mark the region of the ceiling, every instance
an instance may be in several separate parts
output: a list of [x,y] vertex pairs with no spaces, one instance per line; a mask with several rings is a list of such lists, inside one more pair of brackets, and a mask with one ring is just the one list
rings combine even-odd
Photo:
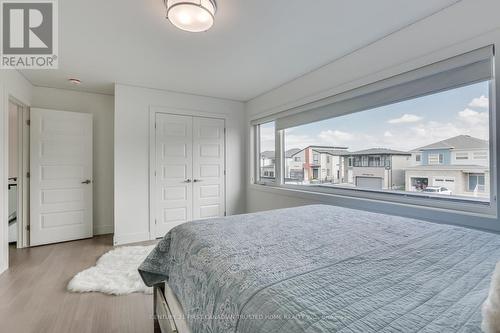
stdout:
[[[194,34],[178,30],[165,19],[165,10],[162,0],[59,0],[59,70],[22,70],[22,74],[35,85],[113,94],[115,82],[140,86],[246,101],[315,69],[457,2],[457,0],[421,0],[417,1],[385,0],[317,0],[311,1],[285,0],[219,0],[215,24],[208,32]],[[66,81],[71,76],[82,80],[81,86],[73,86]]]

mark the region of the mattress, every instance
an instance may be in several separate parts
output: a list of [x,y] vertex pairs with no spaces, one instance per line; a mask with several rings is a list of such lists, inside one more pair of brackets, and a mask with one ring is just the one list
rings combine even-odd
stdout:
[[166,281],[179,300],[192,333],[221,332],[255,333],[266,332],[480,332],[481,315],[480,306],[487,296],[490,280],[495,264],[500,258],[500,235],[394,216],[323,205],[307,206],[191,222],[175,227],[160,242],[138,269],[143,279],[148,286]]

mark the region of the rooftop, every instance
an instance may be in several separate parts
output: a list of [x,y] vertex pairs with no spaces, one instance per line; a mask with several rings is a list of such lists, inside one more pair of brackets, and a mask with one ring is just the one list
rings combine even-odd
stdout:
[[[340,155],[344,155],[349,152],[347,151],[348,147],[338,146],[320,146],[312,145],[306,147],[302,149],[296,149],[298,150],[289,156],[291,157],[308,148],[309,148],[321,154]],[[293,149],[292,149],[288,151],[295,150]]]
[[268,158],[275,158],[275,152],[273,151],[264,151],[260,153],[261,157]]
[[343,155],[347,155],[350,153],[345,149],[347,148],[338,149],[332,148],[334,149],[326,148],[313,148],[312,150],[321,154],[328,154],[338,156]]
[[384,148],[369,148],[371,149],[367,149],[354,152],[353,152],[348,155],[411,155],[411,154],[407,152],[390,149]]
[[[261,157],[268,158],[270,159],[275,158],[275,151],[263,151],[265,152],[261,152]],[[290,158],[302,149],[294,148],[286,151],[285,154],[286,158]]]
[[430,150],[437,149],[484,149],[489,147],[488,141],[477,138],[467,135],[461,135],[440,141],[418,148],[417,148],[412,151]]
[[302,150],[297,148],[294,148],[287,150],[285,153],[286,158],[290,158],[297,153],[301,151]]
[[326,146],[312,145],[305,148],[310,148],[315,150],[318,149],[339,149],[344,150],[348,149],[348,147],[342,146]]

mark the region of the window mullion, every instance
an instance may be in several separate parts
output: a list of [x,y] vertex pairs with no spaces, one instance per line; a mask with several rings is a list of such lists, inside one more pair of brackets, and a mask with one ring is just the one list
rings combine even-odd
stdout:
[[256,125],[258,126],[254,126],[255,132],[255,155],[254,153],[255,161],[254,165],[255,167],[255,182],[258,183],[261,181],[261,176],[260,172],[261,166],[261,161],[260,134],[260,126]]
[[277,130],[275,130],[275,173],[276,185],[280,185],[284,183],[283,181],[284,167],[285,165],[283,161],[284,161],[283,136],[283,131]]

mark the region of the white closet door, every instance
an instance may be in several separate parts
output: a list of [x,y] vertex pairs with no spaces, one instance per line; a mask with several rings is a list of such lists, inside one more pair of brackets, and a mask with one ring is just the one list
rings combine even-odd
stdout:
[[38,245],[83,238],[92,237],[92,115],[88,114],[31,108],[30,145],[30,245]]
[[225,125],[223,119],[204,118],[200,117],[194,117],[193,122],[193,219],[197,219],[210,218],[224,216],[225,208],[225,186],[224,182],[225,178],[224,174],[225,170],[225,138],[224,131]]
[[156,116],[156,154],[155,197],[156,222],[155,233],[156,237],[162,237],[171,229],[181,223],[192,220],[193,203],[192,196],[192,167],[193,163],[192,144],[192,117],[157,113]]

